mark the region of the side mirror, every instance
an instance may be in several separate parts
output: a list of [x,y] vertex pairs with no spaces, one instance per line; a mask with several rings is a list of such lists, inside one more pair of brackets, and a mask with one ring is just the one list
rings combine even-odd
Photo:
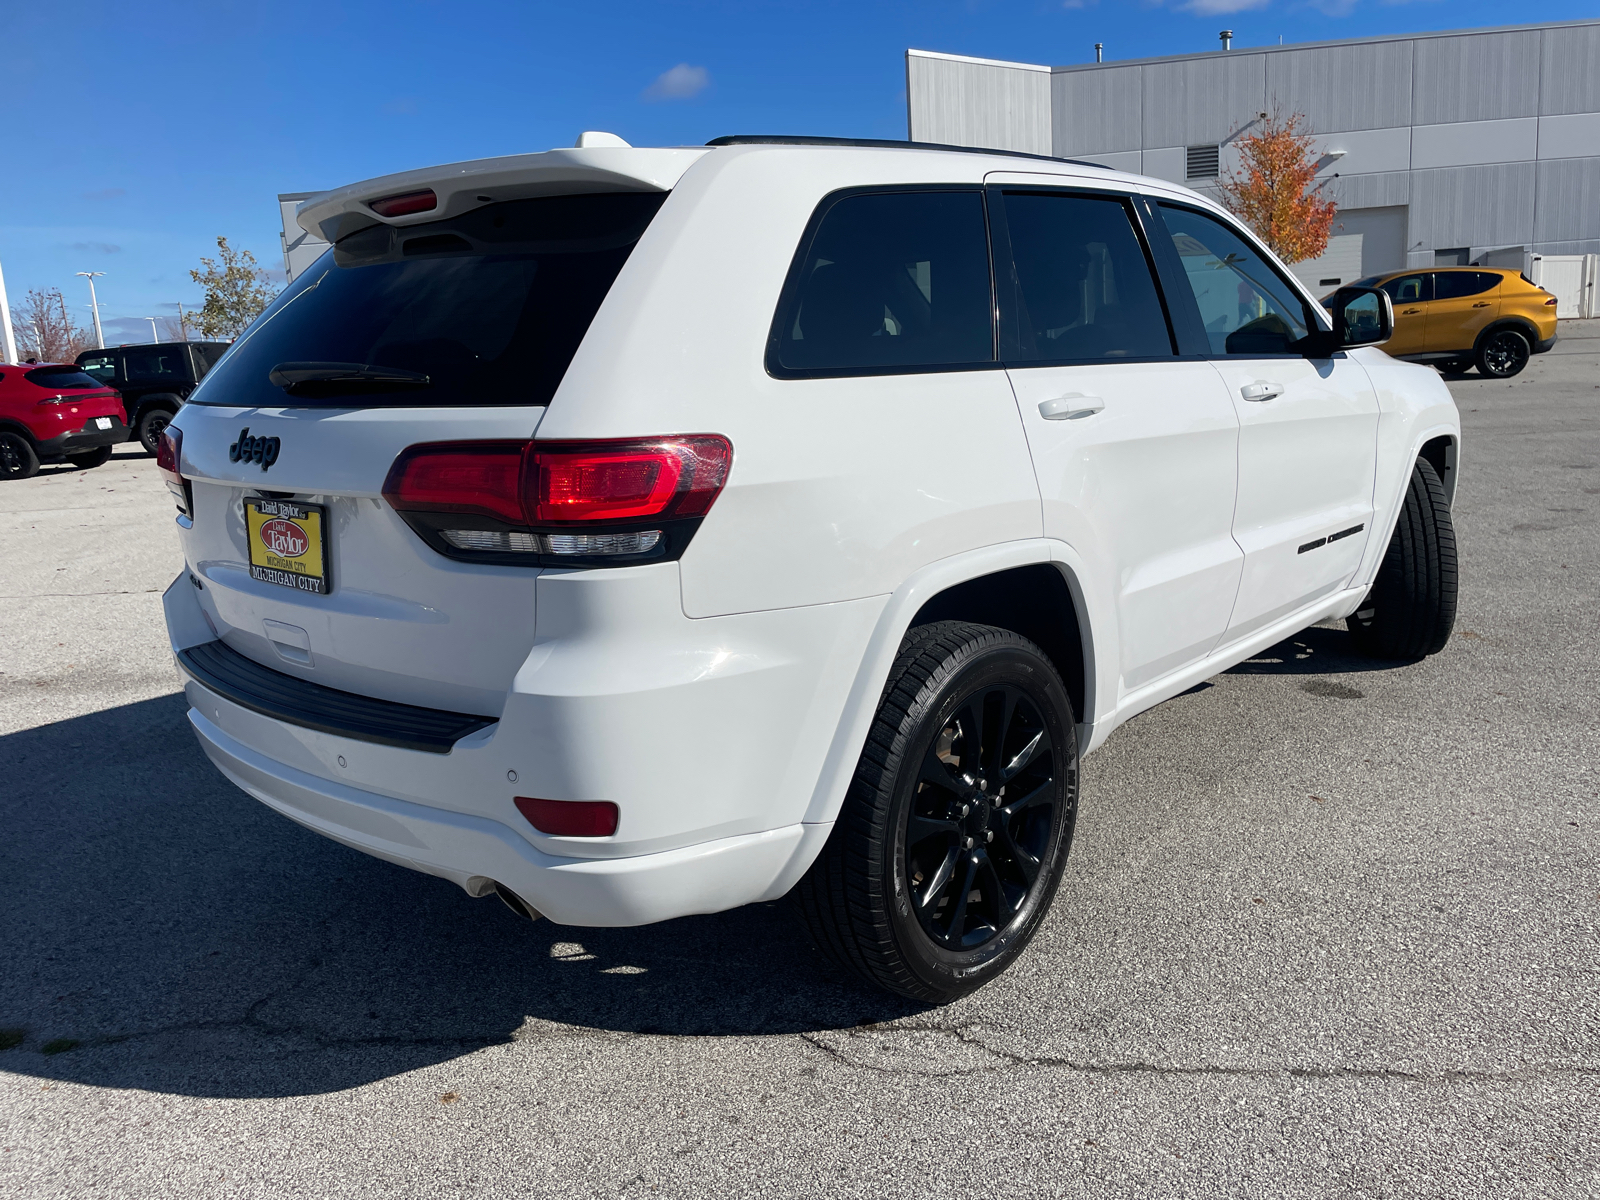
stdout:
[[1383,289],[1362,287],[1343,287],[1337,290],[1327,305],[1333,323],[1332,340],[1334,350],[1381,345],[1392,337],[1394,326],[1392,299]]

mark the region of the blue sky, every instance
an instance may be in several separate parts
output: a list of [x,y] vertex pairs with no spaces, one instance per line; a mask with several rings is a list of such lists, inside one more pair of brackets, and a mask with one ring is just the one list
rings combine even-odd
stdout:
[[281,270],[276,193],[314,190],[431,163],[570,145],[580,129],[609,129],[636,144],[687,144],[738,131],[904,138],[904,50],[908,47],[1051,64],[1090,61],[1100,40],[1109,60],[1214,49],[1219,28],[1233,27],[1237,47],[1593,16],[1595,4],[1550,0],[1533,11],[1475,0],[902,0],[815,0],[506,3],[501,0],[319,0],[108,3],[12,0],[6,5],[8,130],[0,203],[0,262],[14,307],[29,288],[61,287],[71,305],[88,305],[87,286],[73,272],[95,269],[108,342],[147,340],[146,315],[166,316],[200,299],[186,272],[224,236]]

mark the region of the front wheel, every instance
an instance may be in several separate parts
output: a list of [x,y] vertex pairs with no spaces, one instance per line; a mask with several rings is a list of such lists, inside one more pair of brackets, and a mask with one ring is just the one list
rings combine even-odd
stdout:
[[795,890],[801,915],[823,952],[880,988],[920,1001],[945,1004],[982,986],[1008,968],[1029,942],[1050,906],[1068,855],[1076,812],[1079,759],[1072,705],[1051,661],[1032,642],[1008,630],[952,621],[917,628],[903,642],[841,812],[822,854]]
[[1358,650],[1371,657],[1389,660],[1415,660],[1438,652],[1447,644],[1456,617],[1458,578],[1457,549],[1449,503],[1437,472],[1427,460],[1417,459],[1390,543],[1373,586],[1357,611],[1346,622]]
[[167,409],[152,409],[145,412],[138,420],[135,431],[135,436],[149,455],[155,455],[163,432],[175,414]]
[[1496,378],[1509,378],[1518,374],[1526,367],[1531,355],[1531,346],[1527,338],[1513,329],[1501,329],[1490,334],[1478,348],[1477,361],[1481,375]]

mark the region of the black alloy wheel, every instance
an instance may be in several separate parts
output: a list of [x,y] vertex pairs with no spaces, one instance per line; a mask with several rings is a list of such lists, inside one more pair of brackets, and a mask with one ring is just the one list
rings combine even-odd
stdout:
[[0,477],[9,480],[28,479],[38,472],[40,464],[32,445],[18,433],[0,432]]
[[1017,687],[1005,683],[984,687],[961,700],[925,751],[897,850],[898,865],[922,931],[940,948],[955,951],[975,950],[1012,927],[1040,876],[1059,806],[1055,748],[1035,701]]
[[1035,644],[1010,630],[947,620],[912,630],[902,644],[839,817],[822,852],[793,894],[801,916],[822,952],[878,987],[915,1000],[943,1004],[971,992],[1003,972],[1021,953],[1047,914],[1065,866],[1076,814],[1079,760],[1072,704],[1052,662]]
[[1521,372],[1527,364],[1531,355],[1531,347],[1527,337],[1512,329],[1501,329],[1490,334],[1478,349],[1477,359],[1480,372],[1485,376],[1497,378],[1509,378]]
[[138,439],[148,454],[155,455],[163,432],[175,414],[165,409],[151,409],[141,416],[138,422],[136,434]]

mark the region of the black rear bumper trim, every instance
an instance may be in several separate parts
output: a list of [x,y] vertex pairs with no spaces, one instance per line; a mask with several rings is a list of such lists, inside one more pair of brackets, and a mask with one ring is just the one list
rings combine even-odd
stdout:
[[461,738],[496,724],[496,718],[431,709],[366,697],[331,688],[272,670],[236,652],[218,640],[177,652],[180,666],[201,685],[233,703],[278,720],[330,734],[410,750],[446,755]]

